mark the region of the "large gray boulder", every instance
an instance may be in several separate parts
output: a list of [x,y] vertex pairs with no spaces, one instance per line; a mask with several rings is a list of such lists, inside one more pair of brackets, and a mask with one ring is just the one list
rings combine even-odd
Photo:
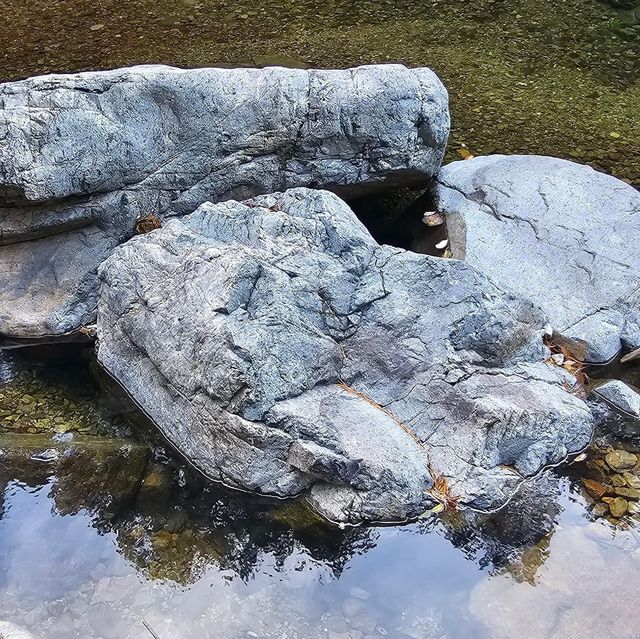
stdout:
[[593,364],[608,361],[624,348],[638,348],[640,344],[640,194],[626,183],[582,165],[550,157],[493,155],[450,164],[439,172],[434,190],[437,208],[445,214],[453,257],[465,260],[484,273],[500,288],[532,302],[546,313],[553,327],[568,338],[584,341],[584,357]]
[[0,336],[19,338],[59,336],[95,321],[97,294],[97,267],[116,246],[131,237],[139,217],[179,215],[191,212],[204,202],[246,197],[296,186],[328,187],[348,197],[395,185],[423,183],[439,169],[447,140],[449,124],[447,92],[432,70],[381,65],[334,71],[274,68],[182,70],[163,66],[143,66],[105,72],[45,76],[0,86],[0,270],[4,276],[0,294]]
[[434,478],[445,474],[449,496],[478,508],[493,508],[507,500],[524,478],[589,443],[592,419],[585,404],[567,390],[575,381],[558,368],[542,363],[546,353],[541,341],[545,319],[533,306],[502,293],[476,270],[461,261],[436,258],[378,245],[344,202],[331,193],[300,188],[247,201],[202,205],[193,214],[167,221],[162,229],[135,238],[118,248],[99,270],[102,283],[98,315],[98,358],[179,451],[208,476],[235,487],[283,497],[304,492],[316,510],[335,521],[400,520],[420,514],[434,499]]

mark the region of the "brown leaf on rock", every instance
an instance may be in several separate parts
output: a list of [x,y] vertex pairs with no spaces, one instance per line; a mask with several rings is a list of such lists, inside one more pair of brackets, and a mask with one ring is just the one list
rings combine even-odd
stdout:
[[429,472],[434,482],[434,486],[427,492],[447,510],[456,510],[458,502],[458,496],[452,495],[448,482],[444,474],[438,472],[433,465],[429,457],[428,451],[423,443],[412,430],[398,419],[392,412],[388,410],[364,393],[357,390],[345,382],[340,380],[337,385],[345,391],[360,398],[368,403],[388,416],[414,440],[424,452],[427,458]]
[[[586,357],[586,346],[583,342],[566,338],[555,331],[550,335],[545,335],[544,342],[551,352],[553,356],[547,360],[550,364],[560,366],[576,378],[577,384],[577,388],[567,389],[573,392],[577,390],[581,392],[585,389],[589,381],[585,371],[588,365],[583,361]],[[561,354],[562,358],[554,357]]]
[[148,233],[161,227],[161,220],[157,215],[153,214],[150,214],[139,217],[136,223],[135,230],[136,234],[143,234]]
[[429,471],[434,481],[434,487],[428,492],[441,504],[442,504],[445,510],[456,510],[459,498],[451,493],[451,490],[446,477],[437,471],[431,462],[429,462]]

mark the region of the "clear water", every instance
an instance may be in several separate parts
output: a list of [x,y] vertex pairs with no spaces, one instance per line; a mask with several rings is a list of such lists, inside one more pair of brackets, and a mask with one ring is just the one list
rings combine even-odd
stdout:
[[[590,514],[591,504],[573,470],[543,475],[515,499],[505,511],[491,516],[452,512],[407,526],[339,529],[326,526],[297,503],[260,500],[202,482],[153,439],[145,442],[122,436],[122,421],[87,379],[82,359],[59,362],[10,361],[5,358],[2,364],[4,407],[23,393],[37,397],[37,386],[46,383],[53,412],[59,411],[60,397],[77,396],[69,411],[84,407],[94,418],[95,429],[58,433],[24,432],[14,423],[0,434],[0,617],[32,630],[39,638],[227,638],[250,637],[345,638],[386,637],[398,638],[637,637],[640,624],[640,521],[629,517],[615,526]],[[78,398],[78,383],[85,388]]]

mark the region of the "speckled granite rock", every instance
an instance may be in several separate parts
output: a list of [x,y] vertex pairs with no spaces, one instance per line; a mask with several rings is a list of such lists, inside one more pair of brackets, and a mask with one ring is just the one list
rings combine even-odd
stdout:
[[338,521],[399,520],[418,515],[433,502],[433,474],[443,473],[460,502],[482,508],[496,507],[510,497],[523,478],[583,447],[590,440],[592,417],[585,403],[564,389],[573,380],[560,369],[543,364],[543,315],[529,304],[504,294],[465,262],[425,256],[377,244],[344,202],[331,193],[301,188],[244,202],[213,203],[119,247],[100,269],[102,284],[98,317],[98,359],[181,452],[207,475],[238,488],[282,496],[304,493],[321,514]]
[[143,66],[104,72],[46,76],[0,85],[0,269],[4,277],[0,293],[0,337],[37,338],[63,335],[95,321],[98,283],[97,267],[117,245],[131,237],[139,217],[179,215],[191,212],[204,202],[246,197],[296,186],[328,187],[352,196],[389,186],[424,182],[437,171],[444,153],[449,127],[447,92],[429,69],[408,69],[399,65],[381,65],[334,71],[274,68],[181,70],[162,66]]

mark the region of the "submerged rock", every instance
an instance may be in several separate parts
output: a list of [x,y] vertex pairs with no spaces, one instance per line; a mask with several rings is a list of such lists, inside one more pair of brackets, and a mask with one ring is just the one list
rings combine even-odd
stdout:
[[619,472],[633,468],[639,459],[634,454],[622,449],[618,450],[613,450],[605,456],[605,460],[608,466],[614,471]]
[[0,336],[15,338],[59,337],[94,321],[98,291],[97,268],[114,247],[133,236],[138,221],[190,213],[204,202],[246,197],[296,186],[329,187],[349,197],[389,186],[424,182],[439,169],[450,128],[446,90],[431,70],[381,65],[334,71],[285,69],[206,69],[184,70],[161,66],[143,66],[104,72],[44,76],[0,86],[0,255],[3,285],[0,291]]
[[567,337],[585,342],[584,359],[592,363],[608,361],[622,349],[640,347],[640,289],[637,282],[640,269],[640,194],[626,183],[578,164],[550,157],[493,155],[447,165],[438,175],[435,190],[436,206],[446,217],[453,257],[463,259],[487,275],[499,288],[529,300],[544,311],[555,329]]
[[592,417],[584,402],[564,389],[575,381],[560,368],[544,365],[543,316],[529,304],[504,294],[465,262],[436,258],[378,245],[344,202],[328,192],[295,189],[246,201],[204,205],[190,215],[167,222],[162,229],[135,238],[118,248],[99,270],[102,283],[98,317],[98,359],[176,447],[204,474],[235,487],[283,497],[306,491],[309,502],[324,516],[338,521],[399,520],[418,515],[435,501],[457,498],[462,503],[485,508],[501,505],[525,477],[583,447],[590,439]]

